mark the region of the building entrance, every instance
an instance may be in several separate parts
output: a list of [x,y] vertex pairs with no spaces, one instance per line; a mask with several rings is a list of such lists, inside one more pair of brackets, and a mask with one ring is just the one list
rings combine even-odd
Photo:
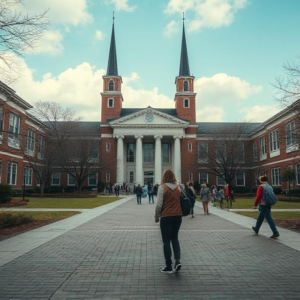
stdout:
[[154,171],[144,171],[144,185],[148,185],[150,183],[153,187],[154,177]]

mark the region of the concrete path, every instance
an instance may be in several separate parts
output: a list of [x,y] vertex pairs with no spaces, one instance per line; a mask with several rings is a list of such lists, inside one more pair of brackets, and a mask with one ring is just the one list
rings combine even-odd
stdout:
[[[300,209],[273,209],[272,207],[272,212],[300,212]],[[230,212],[254,212],[258,210],[250,209],[229,209]]]
[[[300,252],[282,243],[288,231],[280,229],[280,239],[275,241],[264,236],[272,234],[265,224],[262,229],[262,235],[254,235],[251,229],[254,220],[212,207],[210,215],[204,215],[199,203],[195,209],[196,215],[195,219],[184,218],[179,236],[182,250],[182,269],[179,273],[168,275],[159,272],[160,267],[164,265],[159,225],[154,222],[154,206],[145,202],[141,205],[137,205],[135,199],[130,197],[110,204],[46,226],[4,241],[0,242],[0,254],[18,252],[17,258],[11,258],[0,267],[0,299],[112,299],[269,299],[299,299],[300,291]],[[294,233],[294,237],[300,244],[300,234]],[[28,248],[22,254],[22,247]]]

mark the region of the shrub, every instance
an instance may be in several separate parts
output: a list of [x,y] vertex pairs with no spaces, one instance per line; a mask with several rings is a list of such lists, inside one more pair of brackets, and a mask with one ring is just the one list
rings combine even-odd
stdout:
[[291,195],[299,196],[300,194],[300,189],[299,188],[297,189],[291,189],[290,191]]
[[28,194],[26,195],[31,194],[35,194],[36,193],[35,189],[30,188],[32,189],[27,189],[25,190],[25,194]]
[[30,223],[34,220],[33,219],[32,215],[28,215],[23,213],[18,214],[14,214],[7,212],[1,212],[0,215],[0,228],[5,228],[18,226]]
[[23,190],[21,189],[13,189],[12,192],[12,197],[17,196],[21,196],[23,194]]
[[277,195],[282,193],[282,189],[279,187],[273,187],[273,190],[276,195],[277,193]]
[[11,186],[10,186],[6,184],[0,184],[0,203],[5,203],[10,201],[12,196],[12,190]]
[[250,193],[251,191],[251,189],[244,187],[234,187],[234,193]]
[[98,182],[98,190],[99,192],[103,192],[105,187],[105,183],[102,182]]

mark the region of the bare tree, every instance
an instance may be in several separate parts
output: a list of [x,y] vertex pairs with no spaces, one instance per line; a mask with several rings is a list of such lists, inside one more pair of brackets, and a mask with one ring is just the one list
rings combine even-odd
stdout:
[[17,9],[19,5],[23,5],[23,0],[0,0],[0,63],[1,61],[0,68],[1,80],[8,84],[15,80],[19,70],[19,67],[12,53],[18,56],[23,56],[23,54],[29,51],[33,51],[37,46],[37,42],[42,36],[44,31],[47,27],[48,23],[46,16],[47,11],[40,14],[29,15],[21,12]]
[[75,112],[69,108],[63,108],[60,104],[53,102],[41,102],[36,103],[34,110],[33,108],[31,118],[36,118],[35,122],[40,125],[38,130],[27,129],[27,132],[22,136],[18,136],[19,148],[22,152],[27,162],[33,170],[37,177],[41,190],[41,196],[43,196],[44,188],[50,183],[53,172],[57,170],[57,166],[59,162],[59,158],[58,153],[60,153],[74,132],[80,119],[75,117]]
[[[300,57],[299,61],[294,63],[286,62],[283,66],[285,77],[279,77],[275,78],[275,82],[272,84],[277,90],[274,96],[275,100],[285,106],[289,106],[296,101],[300,99]],[[300,103],[297,107],[299,109],[300,107]]]
[[198,162],[202,167],[206,167],[209,171],[210,174],[213,174],[224,180],[226,183],[231,184],[236,177],[238,173],[241,173],[242,169],[251,167],[253,161],[252,154],[249,138],[249,134],[251,123],[245,123],[230,123],[225,126],[220,127],[207,136],[207,141],[203,143],[198,143]]

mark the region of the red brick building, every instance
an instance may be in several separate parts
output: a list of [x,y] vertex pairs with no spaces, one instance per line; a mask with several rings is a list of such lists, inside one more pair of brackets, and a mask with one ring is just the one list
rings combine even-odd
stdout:
[[[163,169],[172,168],[179,182],[195,181],[221,185],[224,184],[223,179],[212,174],[206,157],[213,151],[212,144],[214,134],[220,130],[226,133],[226,128],[238,127],[240,123],[214,123],[196,122],[196,94],[194,90],[194,77],[190,75],[188,56],[184,26],[183,30],[179,74],[175,80],[176,90],[174,98],[174,109],[157,109],[149,106],[144,108],[123,108],[123,102],[127,103],[122,94],[122,78],[119,74],[117,60],[114,30],[113,25],[107,72],[103,79],[101,122],[81,122],[82,135],[88,135],[94,139],[99,147],[98,155],[99,161],[109,162],[110,168],[103,167],[98,173],[90,176],[83,185],[91,187],[97,186],[99,182],[108,183],[126,183],[133,186],[138,183],[143,184],[149,182],[157,183],[161,181]],[[266,174],[270,177],[272,185],[287,189],[287,183],[281,182],[281,175],[287,167],[291,167],[295,170],[296,178],[292,184],[292,188],[300,188],[300,168],[299,133],[300,123],[299,113],[300,99],[293,104],[263,123],[251,123],[243,133],[241,141],[245,159],[250,163],[241,169],[232,184],[236,186],[251,188],[255,185],[259,174]],[[2,132],[0,136],[0,182],[9,184],[16,188],[21,188],[23,181],[27,187],[34,187],[38,184],[35,176],[23,156],[14,137],[20,135],[25,141],[25,145],[32,154],[42,157],[43,143],[43,135],[39,121],[32,117],[28,112],[31,107],[28,103],[16,95],[14,91],[1,82],[0,87],[0,128]],[[74,182],[67,173],[59,170],[52,175],[51,186],[75,186]]]

